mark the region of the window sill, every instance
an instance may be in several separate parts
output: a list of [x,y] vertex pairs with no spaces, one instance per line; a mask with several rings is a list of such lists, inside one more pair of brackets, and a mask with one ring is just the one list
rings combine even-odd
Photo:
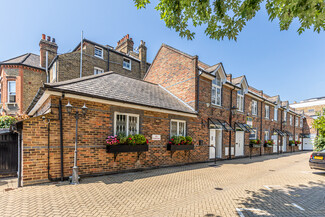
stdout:
[[94,57],[101,59],[104,59],[103,56],[98,56],[94,55]]
[[131,68],[128,68],[124,67],[122,68],[130,71],[131,71]]
[[211,102],[211,107],[221,109],[223,109],[223,106],[215,104],[212,104]]

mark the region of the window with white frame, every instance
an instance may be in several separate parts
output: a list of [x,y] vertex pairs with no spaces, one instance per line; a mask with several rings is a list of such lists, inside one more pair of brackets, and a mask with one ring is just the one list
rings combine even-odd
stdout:
[[269,131],[265,131],[264,134],[265,132],[265,139],[264,137],[265,141],[268,140],[269,140]]
[[249,138],[251,140],[257,139],[257,129],[252,129],[250,133]]
[[221,92],[222,84],[221,79],[218,73],[216,73],[216,77],[212,82],[211,100],[211,103],[215,105],[221,106]]
[[123,134],[127,136],[130,135],[138,134],[139,132],[139,115],[133,114],[124,113],[120,113],[116,112],[115,115],[114,131],[114,135]]
[[103,58],[103,49],[99,47],[95,47],[94,50],[94,56],[101,58]]
[[274,121],[277,121],[278,119],[278,108],[276,107],[274,107]]
[[297,128],[299,124],[299,120],[297,116],[295,119],[295,125]]
[[284,116],[283,121],[286,122],[287,122],[287,111],[284,111]]
[[123,68],[129,70],[131,70],[131,60],[126,58],[123,58]]
[[243,112],[244,110],[244,95],[243,88],[241,88],[241,89],[237,91],[237,105],[238,111],[239,111]]
[[300,126],[302,129],[303,125],[303,118],[301,116],[300,121]]
[[269,119],[270,115],[270,109],[269,105],[265,105],[265,118],[268,119]]
[[16,81],[8,81],[8,102],[11,103],[15,103],[16,101]]
[[175,136],[186,136],[186,121],[180,120],[171,120],[170,133],[170,137]]
[[293,122],[293,118],[292,115],[290,115],[290,118],[289,122],[290,120],[290,125],[294,124],[291,122]]
[[299,138],[297,133],[295,136],[295,141],[298,141]]
[[104,70],[100,68],[96,67],[94,67],[94,75],[100,74],[105,72],[104,71]]
[[257,101],[256,100],[252,100],[252,115],[257,115],[258,109]]
[[55,62],[52,67],[52,75],[53,79],[52,77],[52,82],[55,81],[56,81],[57,77],[57,62]]

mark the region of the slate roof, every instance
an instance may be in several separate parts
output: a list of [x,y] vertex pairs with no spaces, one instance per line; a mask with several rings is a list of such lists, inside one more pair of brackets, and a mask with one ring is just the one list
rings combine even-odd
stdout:
[[17,57],[11,58],[11,59],[0,62],[0,64],[22,64],[28,66],[36,67],[37,68],[41,68],[40,63],[40,56],[32,53],[27,53],[25,54]]
[[109,100],[129,103],[153,107],[188,113],[197,114],[192,108],[160,86],[159,85],[136,79],[121,75],[114,72],[107,72],[97,75],[89,76],[81,78],[49,84],[45,84],[44,87],[45,88],[62,92],[75,94]]

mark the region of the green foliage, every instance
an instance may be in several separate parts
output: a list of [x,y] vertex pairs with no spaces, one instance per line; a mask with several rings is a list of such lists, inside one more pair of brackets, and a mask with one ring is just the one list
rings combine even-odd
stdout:
[[192,137],[188,136],[186,136],[185,138],[186,140],[187,145],[188,144],[192,144],[192,139],[193,141]]
[[11,124],[15,123],[17,119],[15,117],[9,116],[0,116],[0,128],[9,128]]
[[[252,19],[261,8],[262,0],[177,0],[160,0],[155,9],[160,12],[160,17],[165,23],[168,28],[174,29],[182,37],[186,37],[189,41],[194,38],[195,33],[190,30],[190,26],[197,27],[202,25],[206,27],[205,34],[212,39],[222,40],[227,37],[230,40],[237,40],[238,35],[246,25],[247,22]],[[300,35],[307,29],[313,28],[314,31],[319,32],[324,30],[325,26],[325,2],[322,0],[297,0],[293,1],[287,0],[267,0],[265,6],[269,16],[269,21],[279,20],[280,30],[288,30],[294,19],[299,20],[300,26],[297,31]],[[138,9],[145,8],[151,2],[148,0],[133,0],[135,5]]]
[[117,138],[119,141],[119,143],[123,144],[127,143],[127,141],[128,137],[123,133],[119,133],[121,134],[118,134]]
[[186,140],[184,136],[172,136],[171,141],[172,144],[176,145],[181,144],[186,142]]
[[315,143],[314,147],[315,145],[315,151],[320,151],[325,149],[325,137],[324,135],[320,135],[316,138]]
[[144,135],[139,134],[135,134],[133,137],[133,139],[135,142],[135,144],[140,145],[145,144],[146,143],[146,139]]

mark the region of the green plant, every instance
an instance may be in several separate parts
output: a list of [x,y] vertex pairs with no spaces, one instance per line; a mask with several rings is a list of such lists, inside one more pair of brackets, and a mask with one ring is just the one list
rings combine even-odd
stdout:
[[295,145],[295,141],[293,140],[289,140],[289,145]]
[[133,139],[135,143],[135,144],[140,145],[145,144],[146,143],[146,139],[144,135],[139,134],[135,134],[134,136],[133,134]]
[[258,139],[252,139],[254,140],[250,140],[250,144],[261,144],[261,141]]
[[172,136],[171,141],[170,139],[170,144],[177,145],[181,145],[186,144],[186,138],[183,136]]
[[315,140],[314,147],[315,151],[320,151],[325,149],[325,136],[321,135],[319,135]]
[[117,138],[119,141],[119,143],[123,144],[127,143],[127,139],[128,139],[124,133],[119,133],[121,134],[118,134]]
[[11,124],[15,123],[17,119],[15,117],[9,116],[0,116],[0,128],[9,128]]
[[187,136],[185,137],[186,141],[187,144],[192,144],[193,139],[191,138],[193,137]]

